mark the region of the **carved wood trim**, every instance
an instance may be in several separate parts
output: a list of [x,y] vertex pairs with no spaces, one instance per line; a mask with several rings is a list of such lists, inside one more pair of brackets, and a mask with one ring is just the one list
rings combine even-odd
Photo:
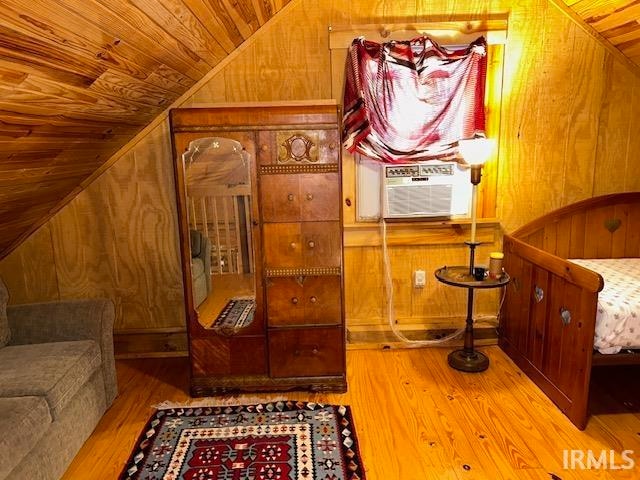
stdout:
[[342,273],[341,267],[316,267],[314,268],[284,268],[266,269],[265,273],[267,277],[278,277],[301,276],[318,276],[341,275]]
[[336,173],[339,171],[338,164],[334,163],[330,164],[309,164],[265,165],[261,166],[259,172],[261,175],[278,174],[287,174],[310,173]]
[[277,378],[260,375],[239,375],[234,376],[214,377],[193,377],[191,381],[191,395],[197,397],[223,394],[231,392],[244,391],[251,392],[268,389],[279,390],[305,389],[315,392],[345,392],[347,388],[346,375],[311,376],[303,377],[289,377]]
[[305,132],[289,131],[280,131],[276,133],[276,142],[278,146],[278,151],[277,164],[283,164],[293,162],[299,163],[304,162],[318,162],[318,148],[319,140],[317,131]]

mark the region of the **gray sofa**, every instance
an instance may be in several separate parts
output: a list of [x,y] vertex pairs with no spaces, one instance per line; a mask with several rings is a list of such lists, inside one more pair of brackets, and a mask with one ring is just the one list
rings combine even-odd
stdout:
[[211,292],[212,288],[211,275],[211,240],[197,230],[190,230],[191,263],[192,283],[193,300],[195,306],[199,306],[207,297]]
[[7,297],[4,285],[0,279],[0,479],[59,479],[117,394],[113,342],[114,307],[110,300],[83,300],[11,306],[5,308]]

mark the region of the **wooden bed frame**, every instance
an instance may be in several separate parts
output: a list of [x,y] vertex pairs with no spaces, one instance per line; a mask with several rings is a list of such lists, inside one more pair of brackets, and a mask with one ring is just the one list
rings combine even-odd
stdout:
[[566,260],[570,258],[607,258],[640,257],[640,191],[595,197],[566,206],[537,219],[504,237],[505,269],[513,279],[507,289],[501,320],[499,344],[509,356],[545,393],[579,429],[585,429],[588,418],[589,386],[592,366],[640,364],[640,353],[625,353],[610,355],[594,354],[593,345],[598,292],[604,287],[601,275]]

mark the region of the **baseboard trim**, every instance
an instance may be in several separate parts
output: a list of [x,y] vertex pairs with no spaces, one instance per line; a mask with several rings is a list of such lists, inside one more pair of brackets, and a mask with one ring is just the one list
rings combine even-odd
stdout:
[[[396,336],[389,327],[383,328],[376,326],[370,329],[360,327],[356,329],[347,328],[347,349],[388,349],[408,348],[413,347]],[[450,328],[426,329],[412,329],[402,330],[402,334],[410,340],[437,340],[453,333],[457,330]],[[483,324],[474,326],[474,346],[498,345],[498,340],[496,326]],[[451,348],[463,346],[463,333],[453,339],[432,345]]]
[[188,356],[188,343],[186,329],[162,329],[150,330],[120,331],[114,332],[114,351],[116,359],[151,358],[178,357],[184,357]]
[[[164,329],[144,330],[140,329],[134,331],[126,330],[114,332],[114,344],[115,358],[120,359],[188,357],[188,342],[186,330],[182,329]],[[368,326],[358,325],[351,327],[347,326],[347,349],[390,349],[409,348],[413,346],[397,338],[387,325],[372,325]],[[402,329],[402,333],[411,340],[437,340],[454,332],[455,328],[423,328],[413,325],[409,328]],[[477,322],[474,329],[474,345],[479,346],[498,345],[498,340],[496,326],[490,323]],[[433,346],[458,347],[463,346],[463,339],[461,335],[453,339]]]

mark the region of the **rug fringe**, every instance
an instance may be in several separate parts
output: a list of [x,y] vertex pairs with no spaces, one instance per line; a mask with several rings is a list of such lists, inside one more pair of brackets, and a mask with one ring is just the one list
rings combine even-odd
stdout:
[[281,397],[270,397],[244,396],[235,396],[226,398],[214,397],[207,397],[197,398],[184,402],[175,402],[167,400],[152,406],[158,410],[177,408],[191,408],[212,407],[229,406],[262,404],[283,401],[291,401],[293,400]]

